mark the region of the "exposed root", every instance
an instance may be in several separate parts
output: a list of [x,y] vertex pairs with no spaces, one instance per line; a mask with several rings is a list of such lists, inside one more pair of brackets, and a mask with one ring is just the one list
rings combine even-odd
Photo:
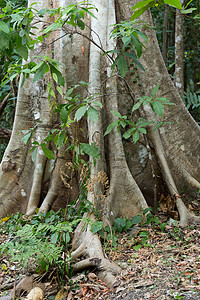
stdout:
[[[39,212],[48,212],[51,208],[61,186],[62,181],[60,177],[60,170],[63,164],[63,160],[59,158],[55,161],[55,167],[52,173],[51,179],[50,182],[50,187],[46,196],[39,210]],[[61,153],[58,153],[58,157],[61,157]]]
[[178,193],[178,192],[177,188],[170,170],[166,159],[165,154],[164,148],[158,131],[151,132],[152,140],[153,142],[155,147],[156,153],[159,159],[160,164],[166,183],[171,194],[174,195],[175,193],[176,201],[176,205],[179,213],[180,219],[180,226],[184,227],[189,225],[191,223],[200,223],[200,218],[196,216],[189,212],[187,208]]
[[45,164],[47,159],[45,155],[39,151],[38,150],[36,158],[35,167],[33,178],[33,181],[30,195],[26,214],[29,215],[33,214],[35,210],[38,206],[40,199],[42,185],[42,181],[44,172]]
[[197,189],[200,189],[200,182],[195,179],[189,172],[184,169],[183,170],[183,175],[184,177],[190,185],[191,186]]
[[[115,277],[119,274],[121,270],[115,263],[111,262],[104,256],[102,248],[101,243],[97,234],[93,234],[91,231],[91,227],[92,226],[88,225],[86,230],[83,230],[84,224],[81,222],[77,228],[75,234],[73,242],[73,246],[77,249],[71,253],[72,258],[84,257],[85,259],[79,262],[74,265],[74,271],[76,272],[84,269],[91,268],[91,267],[95,269],[99,278],[103,281],[110,287],[116,282],[117,278]],[[90,217],[94,222],[96,218],[92,215]]]

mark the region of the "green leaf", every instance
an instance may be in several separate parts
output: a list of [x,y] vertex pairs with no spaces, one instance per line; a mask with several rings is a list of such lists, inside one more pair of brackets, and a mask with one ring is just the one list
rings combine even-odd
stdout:
[[165,5],[166,4],[170,4],[169,5],[181,10],[182,8],[182,6],[180,0],[164,0]]
[[143,127],[138,127],[138,131],[139,131],[144,134],[147,134],[147,130]]
[[60,132],[58,135],[58,137],[56,143],[57,148],[60,149],[64,143],[66,136],[65,132]]
[[131,17],[130,19],[131,21],[135,19],[140,17],[143,13],[151,7],[154,6],[155,1],[151,1],[151,2],[144,6],[144,7],[137,9]]
[[59,92],[62,97],[63,95],[62,89],[58,86],[56,86],[57,91]]
[[130,58],[131,58],[144,72],[145,70],[141,63],[137,60],[137,56],[133,53],[129,53],[125,52],[124,55]]
[[37,154],[38,147],[34,147],[34,150],[32,152],[32,161],[35,162]]
[[58,232],[53,233],[51,236],[51,240],[50,238],[51,243],[56,244],[58,240]]
[[43,152],[48,159],[55,159],[53,152],[49,149],[48,149],[46,144],[44,143],[42,143],[41,146]]
[[139,244],[135,246],[132,248],[137,251],[141,248],[141,244]]
[[188,9],[182,9],[181,12],[183,14],[187,14],[191,13],[195,10],[197,10],[197,8],[190,8]]
[[53,65],[49,63],[50,69],[52,76],[53,78],[53,74],[56,74],[57,76],[57,83],[62,86],[64,87],[65,83],[65,82],[64,78],[59,70]]
[[9,47],[9,36],[3,32],[0,34],[0,49],[4,49],[2,48],[8,49]]
[[98,111],[94,108],[91,106],[90,106],[87,112],[88,118],[94,122],[96,122],[98,119]]
[[81,30],[84,30],[85,26],[85,24],[82,20],[78,19],[80,20],[77,20],[77,24]]
[[104,135],[104,136],[110,133],[114,128],[115,127],[117,126],[118,122],[119,121],[116,121],[114,122],[109,125],[108,126]]
[[93,144],[89,145],[91,144],[81,143],[80,142],[80,147],[82,151],[83,151],[90,156],[92,156],[94,158],[99,158],[99,148],[97,147]]
[[18,36],[16,40],[16,51],[20,56],[26,60],[28,59],[28,50],[27,46],[22,44],[22,39]]
[[81,107],[76,111],[75,117],[77,120],[78,121],[84,116],[87,110],[87,106],[85,105]]
[[101,221],[94,221],[96,222],[92,223],[91,228],[92,233],[95,234],[103,228],[103,222]]
[[157,86],[152,89],[152,97],[154,98],[158,90],[160,85],[158,84]]
[[133,142],[136,143],[139,139],[139,132],[137,131],[135,131],[132,137],[133,137]]
[[60,112],[60,118],[62,123],[65,124],[67,123],[68,119],[68,112],[65,107],[63,107]]
[[163,104],[158,101],[153,101],[153,103],[151,105],[152,108],[155,113],[160,117],[164,116],[163,115],[164,109]]
[[[36,70],[40,68],[43,63],[44,62],[41,62],[37,64],[31,69],[31,73],[35,72]],[[48,82],[48,84],[49,84],[49,83]]]
[[143,101],[139,101],[133,106],[132,111],[132,112],[138,109],[141,105]]
[[45,28],[42,32],[42,34],[45,34],[51,31],[58,29],[58,25],[55,23],[50,24],[47,28]]
[[135,128],[130,128],[132,129],[128,129],[123,135],[124,138],[127,139],[133,134],[133,131],[135,131]]
[[102,109],[103,106],[101,102],[97,101],[96,101],[91,102],[96,106],[100,107]]
[[9,34],[10,30],[9,25],[6,23],[0,20],[0,27],[1,31],[6,32],[4,33]]
[[33,81],[34,82],[38,81],[44,74],[48,72],[49,68],[49,67],[44,61],[41,66],[36,72],[34,76]]
[[154,2],[154,0],[153,1],[151,0],[142,0],[144,1],[140,1],[132,7],[132,11],[133,10],[144,7],[145,6],[149,3]]
[[118,60],[117,61],[117,65],[119,72],[122,77],[126,77],[125,76],[128,70],[127,64],[125,58],[124,59],[123,55],[120,55]]
[[139,215],[137,215],[133,217],[131,221],[132,223],[132,225],[134,225],[138,224],[142,222],[142,217]]
[[94,18],[97,19],[97,17],[88,9],[86,9],[82,7],[80,8]]
[[121,114],[117,111],[112,111],[114,110],[110,111],[113,115],[119,118],[122,118]]
[[27,144],[29,141],[32,135],[32,132],[30,131],[25,135],[24,136],[22,139],[23,142],[27,145]]
[[122,232],[126,225],[126,219],[124,218],[116,218],[113,223],[113,225],[116,231],[120,233]]

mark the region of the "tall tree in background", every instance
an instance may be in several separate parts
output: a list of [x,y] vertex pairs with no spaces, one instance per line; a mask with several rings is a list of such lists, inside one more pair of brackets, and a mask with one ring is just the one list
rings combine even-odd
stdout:
[[[183,41],[184,21],[184,17],[180,10],[176,9],[176,16],[175,35],[175,81],[175,85],[179,93],[183,96],[184,94],[184,61],[183,56],[184,50]],[[182,0],[181,1],[182,6],[184,5],[184,1]]]

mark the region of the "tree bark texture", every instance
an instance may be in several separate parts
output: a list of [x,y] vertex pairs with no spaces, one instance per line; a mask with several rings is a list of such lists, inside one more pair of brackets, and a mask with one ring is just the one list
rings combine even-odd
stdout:
[[[183,57],[184,51],[183,39],[184,25],[184,17],[180,10],[176,9],[175,38],[175,77],[174,81],[178,92],[183,96],[184,94],[184,61]],[[182,7],[184,4],[184,0],[181,0]]]

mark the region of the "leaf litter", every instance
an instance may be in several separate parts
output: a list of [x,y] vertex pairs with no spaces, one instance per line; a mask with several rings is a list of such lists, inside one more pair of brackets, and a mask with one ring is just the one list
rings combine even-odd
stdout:
[[[156,225],[149,225],[145,227],[133,227],[133,229],[125,233],[117,234],[117,247],[113,249],[107,247],[105,250],[107,256],[121,266],[122,270],[113,288],[109,289],[103,282],[99,280],[94,271],[86,272],[76,275],[66,281],[66,286],[63,287],[63,293],[53,275],[43,276],[42,277],[37,274],[28,274],[27,270],[22,270],[19,264],[9,262],[9,258],[2,254],[0,260],[0,299],[12,299],[11,294],[14,287],[19,300],[24,298],[30,291],[30,289],[39,284],[45,295],[44,299],[65,299],[69,300],[76,299],[97,299],[101,300],[108,299],[131,299],[139,300],[146,299],[200,299],[200,226],[194,226],[183,229],[182,228],[168,225],[162,230]],[[24,293],[18,294],[16,288],[22,279],[30,280],[30,276],[32,276],[32,282],[31,286],[26,285],[22,289]],[[0,238],[0,242],[3,243],[7,237],[3,234]],[[59,296],[58,290],[62,296]]]

